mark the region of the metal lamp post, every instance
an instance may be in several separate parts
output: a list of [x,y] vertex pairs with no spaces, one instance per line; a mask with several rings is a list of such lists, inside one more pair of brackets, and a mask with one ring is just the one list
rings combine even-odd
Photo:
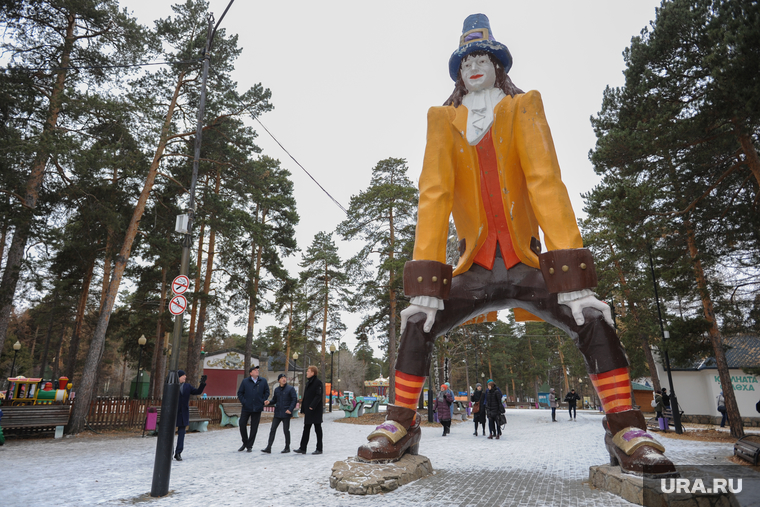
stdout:
[[145,345],[146,345],[147,341],[146,337],[144,335],[140,335],[142,336],[138,339],[138,343],[140,348],[140,352],[138,358],[137,376],[135,389],[134,396],[135,399],[139,399],[139,388],[141,380],[140,370],[141,368],[141,359]]
[[[15,363],[17,354],[21,347],[20,343],[17,339],[17,342],[13,344],[14,354],[9,376],[7,379],[13,378],[13,372],[15,367]],[[6,400],[10,400],[11,383],[8,379],[8,387],[6,394]]]
[[297,352],[294,352],[292,356],[294,363],[294,368],[293,375],[294,373],[293,379],[293,383],[294,387],[295,387],[297,372],[297,360],[299,356]]
[[[664,352],[669,384],[670,386],[670,405],[673,416],[675,429],[677,434],[682,434],[682,428],[680,420],[680,416],[676,394],[673,387],[673,383],[668,353],[666,348],[662,351]],[[663,332],[663,340],[667,341],[670,337],[669,331],[665,330]]]
[[[202,54],[203,60],[197,117],[192,172],[189,196],[187,222],[179,220],[175,229],[183,234],[180,274],[187,276],[189,272],[190,251],[192,244],[192,229],[196,211],[195,197],[200,157],[206,99],[206,85],[209,71],[212,43],[217,29],[234,1],[230,1],[215,27],[213,14],[209,14],[205,48]],[[159,426],[150,497],[162,497],[168,494],[170,481],[175,424],[165,424]],[[164,387],[161,408],[163,414],[176,414],[178,409],[180,385],[177,373],[183,323],[183,313],[175,317],[172,338],[172,353]]]
[[330,384],[329,407],[329,412],[332,412],[333,408],[333,394],[332,396],[333,390],[333,374],[334,370],[333,369],[334,361],[333,363],[334,355],[336,349],[334,344],[330,344],[331,367]]
[[[664,350],[667,370],[671,393],[671,409],[673,416],[676,433],[681,434],[682,430],[676,395],[675,390],[674,392],[670,365],[667,350]],[[663,341],[669,340],[669,332],[665,330],[660,309],[658,290],[658,286],[654,269],[651,250],[651,246],[647,244],[650,264],[650,268],[653,280],[654,295],[658,312],[658,315]]]

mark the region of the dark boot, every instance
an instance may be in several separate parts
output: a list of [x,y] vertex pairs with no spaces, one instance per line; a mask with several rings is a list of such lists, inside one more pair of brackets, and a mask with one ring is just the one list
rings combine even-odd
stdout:
[[606,431],[605,438],[605,443],[610,456],[610,464],[614,466],[618,465],[625,472],[641,475],[645,473],[669,476],[679,476],[674,465],[664,454],[665,448],[648,433],[645,420],[639,409],[632,409],[626,411],[607,414],[603,420],[603,425]]
[[414,455],[418,454],[419,442],[421,437],[420,422],[420,417],[415,410],[394,405],[388,405],[386,421],[380,425],[367,437],[369,441],[361,446],[357,452],[357,458],[364,461],[390,460],[394,461],[400,459],[404,453],[409,452]]

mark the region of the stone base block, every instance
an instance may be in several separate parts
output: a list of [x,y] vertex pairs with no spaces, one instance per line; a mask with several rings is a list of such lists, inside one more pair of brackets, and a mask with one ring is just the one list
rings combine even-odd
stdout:
[[406,454],[400,460],[390,463],[368,463],[359,461],[354,457],[334,463],[330,480],[330,487],[339,491],[359,495],[366,495],[383,493],[395,490],[399,487],[434,473],[430,460],[426,456]]
[[[707,493],[713,483],[713,478],[719,476],[705,469],[695,466],[678,466],[679,478],[652,479],[651,476],[646,479],[640,476],[623,473],[618,466],[603,465],[589,467],[589,482],[592,489],[604,490],[619,496],[632,503],[649,507],[665,507],[670,506],[687,507],[738,506],[739,504],[734,494],[729,491],[725,492]],[[676,492],[677,480],[689,485],[686,491]]]

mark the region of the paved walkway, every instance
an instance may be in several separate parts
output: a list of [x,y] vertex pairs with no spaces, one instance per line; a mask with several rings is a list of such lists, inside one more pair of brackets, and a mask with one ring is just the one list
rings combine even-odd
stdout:
[[[551,423],[549,410],[507,410],[508,425],[501,440],[473,436],[472,421],[453,425],[451,435],[444,438],[438,428],[424,428],[420,452],[429,457],[437,473],[382,496],[359,497],[333,491],[328,485],[332,463],[354,455],[358,446],[366,437],[370,427],[331,422],[344,413],[325,414],[325,454],[318,456],[279,453],[285,443],[280,429],[271,456],[261,453],[271,424],[261,424],[253,453],[236,452],[240,444],[238,428],[187,434],[183,462],[173,462],[169,496],[159,499],[147,499],[151,486],[156,441],[155,437],[69,437],[62,439],[8,440],[0,450],[0,505],[11,507],[35,506],[132,505],[146,501],[149,506],[306,506],[378,506],[382,505],[461,506],[613,506],[632,505],[611,494],[588,488],[588,466],[607,463],[609,457],[604,447],[600,413],[580,411],[576,422],[567,421],[565,412],[558,412],[559,423]],[[732,445],[663,439],[670,457],[678,464],[719,464],[732,454]],[[299,443],[304,419],[296,419],[291,428],[293,442]],[[315,447],[313,434],[309,451]]]

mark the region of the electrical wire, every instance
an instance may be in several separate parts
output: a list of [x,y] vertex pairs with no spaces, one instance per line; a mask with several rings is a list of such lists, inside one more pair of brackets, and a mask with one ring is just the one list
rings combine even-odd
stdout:
[[266,127],[256,115],[255,119],[267,133],[281,148],[293,161],[299,167],[303,170],[306,174],[345,214],[348,214],[348,211],[312,176],[288,151],[270,131]]

